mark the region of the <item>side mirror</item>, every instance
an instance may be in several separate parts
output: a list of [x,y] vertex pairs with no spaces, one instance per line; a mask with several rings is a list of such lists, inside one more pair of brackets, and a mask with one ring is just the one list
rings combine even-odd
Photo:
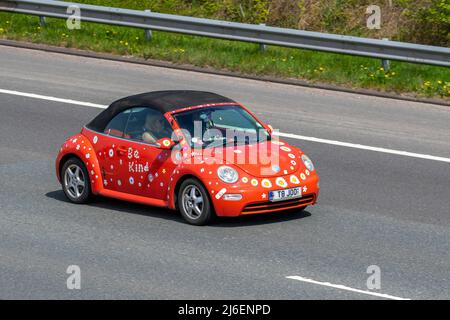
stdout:
[[173,139],[167,138],[162,138],[157,141],[157,145],[158,145],[160,149],[169,150],[173,148],[173,146],[177,143],[172,140]]

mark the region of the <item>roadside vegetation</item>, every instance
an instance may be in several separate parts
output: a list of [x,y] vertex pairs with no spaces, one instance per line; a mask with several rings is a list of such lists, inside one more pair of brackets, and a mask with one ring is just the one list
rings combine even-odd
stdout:
[[[314,83],[327,83],[350,88],[364,88],[430,97],[439,97],[450,101],[450,68],[428,66],[392,61],[390,71],[382,69],[380,60],[295,49],[268,46],[266,52],[261,52],[258,44],[253,44],[158,32],[153,32],[152,41],[145,41],[144,30],[87,23],[82,23],[80,30],[68,30],[64,20],[47,18],[46,26],[40,26],[37,17],[15,14],[0,13],[0,38],[18,40],[125,55],[130,55],[147,59],[156,59],[247,74],[299,79]],[[396,40],[446,46],[450,45],[450,3],[441,0],[415,1],[409,0],[393,1],[394,6],[390,7],[387,1],[382,1],[382,11],[386,13],[380,30],[368,30],[365,24],[365,9],[370,1],[339,0],[313,1],[255,0],[251,1],[221,0],[217,1],[203,0],[157,0],[149,1],[127,0],[80,0],[75,2],[139,9],[150,9],[155,12],[177,14],[253,23],[265,23],[269,25],[326,32]]]

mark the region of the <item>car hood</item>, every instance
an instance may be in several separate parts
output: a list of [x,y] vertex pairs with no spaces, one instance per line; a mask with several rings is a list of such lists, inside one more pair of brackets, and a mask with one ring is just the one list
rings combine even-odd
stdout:
[[238,146],[224,147],[202,150],[203,159],[215,158],[216,163],[224,163],[228,165],[232,165],[237,167],[249,175],[256,177],[270,177],[288,175],[293,173],[304,167],[301,159],[302,151],[283,142],[274,142]]

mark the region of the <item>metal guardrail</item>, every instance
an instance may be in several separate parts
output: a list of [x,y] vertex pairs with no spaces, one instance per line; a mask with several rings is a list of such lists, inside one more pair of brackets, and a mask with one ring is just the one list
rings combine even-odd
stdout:
[[450,67],[450,48],[432,46],[348,36],[273,27],[182,16],[149,12],[119,8],[115,8],[48,0],[0,0],[0,11],[4,11],[50,17],[67,19],[71,16],[67,11],[68,7],[75,5],[81,9],[81,21],[140,28],[148,30],[155,30],[224,39],[256,43],[264,45],[273,45],[368,57]]

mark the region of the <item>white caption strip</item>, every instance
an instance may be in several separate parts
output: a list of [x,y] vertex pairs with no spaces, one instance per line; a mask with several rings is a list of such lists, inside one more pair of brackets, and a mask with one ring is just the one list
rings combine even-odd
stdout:
[[[278,132],[277,134],[282,137],[291,138],[295,139],[320,143],[364,150],[410,157],[443,162],[450,163],[450,158],[448,158],[430,155],[390,149],[351,143],[312,137],[299,135],[288,133],[284,133]],[[31,98],[77,105],[104,109],[108,106],[93,103],[55,97],[22,92],[10,90],[0,89],[0,93],[21,96]]]
[[387,299],[396,300],[409,300],[411,299],[403,298],[396,296],[385,294],[369,291],[362,290],[349,287],[342,285],[333,284],[328,282],[322,282],[307,278],[306,278],[299,276],[289,276],[285,278],[304,282],[312,284],[324,286],[333,288],[343,290],[354,292],[362,294],[374,296]]

